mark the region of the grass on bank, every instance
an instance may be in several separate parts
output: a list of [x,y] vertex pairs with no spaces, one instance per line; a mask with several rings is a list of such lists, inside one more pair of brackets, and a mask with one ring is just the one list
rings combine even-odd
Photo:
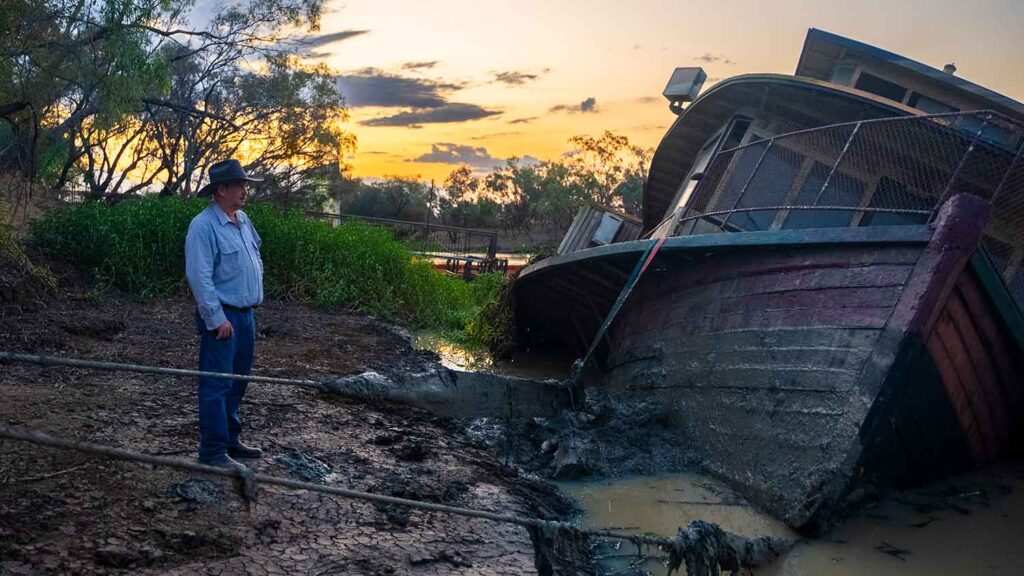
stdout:
[[[505,281],[498,275],[484,275],[469,283],[436,270],[430,262],[419,260],[385,228],[356,222],[335,228],[325,222],[311,220],[297,212],[282,212],[269,205],[255,205],[245,208],[263,240],[261,253],[265,269],[264,280],[267,297],[308,301],[324,308],[349,307],[414,328],[426,328],[455,334],[464,341],[484,345],[490,336],[481,312],[491,310]],[[36,245],[53,258],[68,262],[131,295],[146,299],[163,296],[184,290],[184,240],[190,220],[208,204],[203,200],[184,201],[174,198],[149,197],[120,203],[112,207],[97,202],[51,212],[31,226],[31,236]]]

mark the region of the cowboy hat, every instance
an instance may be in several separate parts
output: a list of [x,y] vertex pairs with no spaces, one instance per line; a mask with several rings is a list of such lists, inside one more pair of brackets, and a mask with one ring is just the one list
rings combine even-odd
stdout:
[[257,182],[262,182],[263,178],[250,176],[245,171],[238,160],[234,159],[229,159],[217,162],[209,166],[208,171],[209,184],[207,184],[196,193],[199,198],[210,194],[215,190],[217,185],[240,181]]

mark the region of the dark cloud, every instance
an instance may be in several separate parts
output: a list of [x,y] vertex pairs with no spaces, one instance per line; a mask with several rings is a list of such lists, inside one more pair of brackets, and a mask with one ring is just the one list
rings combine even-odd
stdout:
[[539,78],[539,74],[532,74],[515,71],[508,71],[495,73],[494,81],[503,83],[507,85],[515,86],[522,85]]
[[313,48],[322,46],[333,43],[338,42],[369,33],[369,30],[347,30],[343,31],[306,37],[301,40],[301,44]]
[[[450,143],[440,143],[431,145],[431,151],[418,157],[407,160],[407,162],[441,163],[455,165],[467,165],[479,172],[492,170],[507,163],[507,159],[500,158],[492,156],[486,148]],[[534,166],[542,163],[538,158],[528,155],[515,157],[519,166]]]
[[410,78],[388,73],[371,67],[337,77],[337,86],[345,97],[346,103],[351,107],[367,106],[425,108],[437,108],[448,104],[446,94],[462,88],[460,84],[417,78]]
[[431,69],[435,67],[440,61],[423,61],[421,62],[408,62],[403,64],[402,68],[406,70],[412,70]]
[[652,103],[657,101],[661,99],[658,98],[653,96],[643,96],[645,97],[640,97],[636,100],[641,103]]
[[458,165],[467,165],[480,169],[491,169],[504,163],[503,159],[494,157],[483,147],[476,147],[451,143],[439,143],[431,146],[431,151],[415,158],[406,161],[411,162],[438,163]]
[[736,62],[721,55],[716,55],[709,53],[705,53],[704,55],[696,57],[695,60],[702,63],[709,64],[719,62],[729,65],[733,65],[737,63]]
[[519,118],[509,121],[509,124],[527,124],[538,118],[536,117],[525,117],[523,118]]
[[471,137],[470,140],[483,140],[495,138],[505,136],[520,134],[522,132],[516,131],[508,131],[504,132],[500,132],[487,134],[476,136]]
[[399,126],[417,128],[423,124],[432,123],[448,123],[470,121],[501,114],[501,111],[489,110],[475,104],[457,103],[447,103],[441,106],[413,110],[389,116],[362,121],[362,124],[368,126]]
[[555,106],[550,109],[551,112],[584,113],[590,113],[597,112],[596,101],[595,97],[589,97],[576,105],[559,105]]

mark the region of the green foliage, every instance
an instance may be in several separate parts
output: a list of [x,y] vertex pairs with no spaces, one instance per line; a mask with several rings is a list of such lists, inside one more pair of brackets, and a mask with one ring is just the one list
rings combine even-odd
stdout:
[[46,291],[56,287],[56,281],[50,271],[44,267],[35,265],[27,256],[15,236],[14,229],[8,223],[8,212],[0,201],[0,303],[10,303],[20,304],[39,297]]
[[203,209],[205,202],[185,202],[145,199],[137,201],[123,202],[113,207],[97,202],[89,202],[73,208],[54,211],[32,224],[31,233],[33,241],[53,258],[68,262],[125,291],[143,298],[151,298],[171,293],[182,285],[184,266],[184,236],[191,218]]
[[343,212],[364,216],[414,221],[425,221],[430,200],[430,191],[429,184],[407,177],[391,176],[373,183],[358,182],[348,193],[351,197],[342,207]]
[[477,309],[475,316],[467,325],[465,330],[466,338],[465,343],[484,347],[496,357],[503,357],[512,350],[514,334],[513,312],[511,296],[512,283],[499,273],[480,275],[471,285],[472,296]]
[[567,227],[581,206],[589,202],[616,208],[635,215],[640,212],[647,167],[650,162],[652,151],[629,143],[626,137],[606,131],[600,137],[578,136],[569,139],[574,148],[561,159],[536,163],[512,157],[484,178],[476,177],[469,166],[460,166],[447,177],[437,205],[442,221],[458,226],[493,227],[499,226],[513,230],[527,230],[536,225],[550,225],[562,228]]
[[[395,240],[387,229],[362,223],[353,223],[334,228],[329,223],[310,220],[298,212],[283,212],[269,205],[257,204],[246,210],[263,240],[261,251],[265,267],[265,285],[268,297],[306,300],[326,308],[343,307],[357,309],[417,328],[471,332],[475,337],[488,338],[479,314],[495,297],[502,278],[486,274],[471,284],[437,271],[430,262],[415,259],[403,244]],[[99,203],[87,203],[71,209],[52,212],[32,225],[33,241],[54,258],[68,261],[131,294],[148,299],[184,289],[184,241],[189,221],[205,207],[205,201],[149,197],[120,203],[112,207]]]

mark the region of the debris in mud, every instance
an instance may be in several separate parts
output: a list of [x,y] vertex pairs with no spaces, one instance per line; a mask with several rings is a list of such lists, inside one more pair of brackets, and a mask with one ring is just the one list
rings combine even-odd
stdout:
[[401,441],[403,437],[401,434],[389,432],[375,436],[370,441],[371,444],[378,446],[391,446]]
[[127,324],[122,320],[101,316],[75,316],[64,319],[60,324],[60,328],[72,335],[111,341],[125,330]]
[[96,548],[94,558],[99,565],[115,568],[124,569],[139,566],[148,566],[164,559],[166,555],[159,549],[147,545],[135,550],[130,549],[124,545],[109,545]]
[[422,440],[412,440],[403,443],[396,447],[394,454],[399,460],[413,462],[423,462],[433,452]]
[[883,541],[880,545],[876,546],[875,549],[886,554],[905,562],[906,560],[905,556],[912,552],[908,550],[899,548]]
[[386,523],[404,528],[410,525],[411,517],[411,511],[408,507],[389,504],[378,507],[383,511]]
[[590,552],[590,542],[587,534],[576,528],[562,523],[552,523],[539,526],[533,525],[527,527],[534,550],[535,566],[540,576],[552,576],[556,574],[594,574]]
[[329,465],[305,453],[299,452],[293,452],[276,457],[274,460],[283,465],[292,477],[308,482],[321,484],[326,482],[330,476],[332,471]]
[[601,389],[591,388],[585,391],[585,401],[579,411],[563,410],[550,419],[540,417],[520,419],[507,426],[503,422],[480,418],[467,422],[467,433],[477,445],[486,449],[502,461],[510,461],[528,471],[544,476],[564,480],[590,477],[649,474],[669,470],[692,469],[700,463],[697,454],[686,449],[688,443],[676,427],[667,425],[664,408],[640,400],[629,405],[610,400]]
[[209,505],[216,505],[220,503],[221,499],[221,489],[216,483],[208,479],[200,478],[190,478],[180,483],[174,484],[171,489],[172,494],[183,500],[194,503]]
[[723,570],[737,575],[741,568],[759,566],[772,561],[792,546],[792,542],[766,537],[750,539],[724,531],[718,525],[695,519],[687,527],[678,529],[674,544],[669,549],[668,574],[672,574],[685,564],[687,576],[716,576]]
[[478,447],[486,449],[492,449],[504,442],[506,425],[503,420],[495,418],[479,418],[468,421],[465,432],[473,444]]
[[457,552],[446,549],[443,550],[431,552],[414,552],[409,555],[409,561],[411,565],[416,566],[439,562],[446,562],[455,567],[461,567],[468,568],[474,565]]

